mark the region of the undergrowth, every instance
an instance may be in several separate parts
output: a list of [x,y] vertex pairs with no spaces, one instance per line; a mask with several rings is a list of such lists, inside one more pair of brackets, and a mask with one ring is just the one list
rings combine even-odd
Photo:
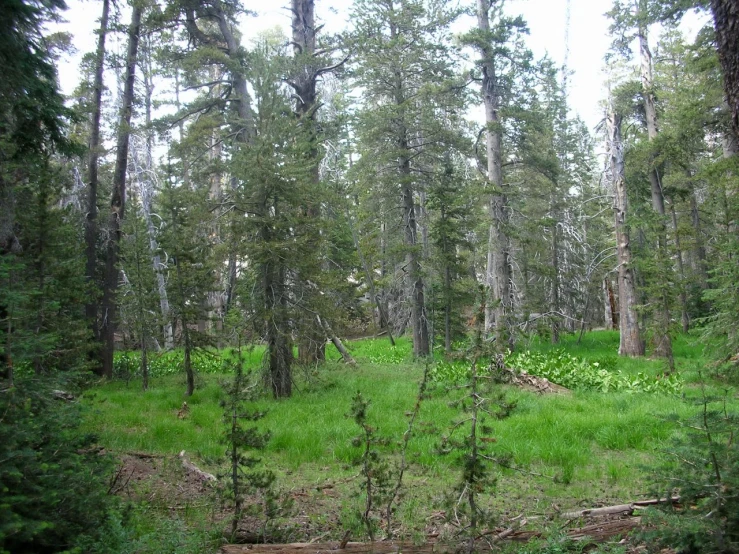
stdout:
[[[509,353],[505,358],[505,365],[518,372],[524,371],[531,375],[545,378],[554,383],[570,389],[591,390],[602,392],[636,392],[678,394],[682,391],[683,381],[678,374],[648,376],[645,372],[639,372],[635,375],[615,369],[613,361],[590,361],[573,356],[561,349],[547,352],[533,352],[529,350],[521,352]],[[457,361],[442,361],[436,364],[432,371],[431,378],[436,381],[450,383],[462,383],[468,379],[471,368],[470,362]]]

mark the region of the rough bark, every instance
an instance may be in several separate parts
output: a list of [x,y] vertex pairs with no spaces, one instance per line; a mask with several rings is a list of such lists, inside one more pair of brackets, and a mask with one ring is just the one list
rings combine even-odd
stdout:
[[644,356],[644,344],[641,339],[638,323],[638,315],[636,311],[637,299],[632,265],[629,232],[626,222],[628,203],[624,173],[624,155],[621,137],[621,127],[622,117],[611,110],[607,118],[608,143],[611,179],[614,192],[614,211],[617,248],[618,272],[618,282],[620,311],[619,316],[620,338],[619,354],[625,356]]
[[275,398],[290,397],[292,392],[292,375],[291,370],[293,357],[288,325],[287,310],[287,300],[285,288],[285,270],[280,264],[269,261],[263,265],[265,300],[265,311],[268,316],[266,334],[267,349],[270,385]]
[[690,322],[687,303],[687,294],[685,286],[686,281],[684,268],[683,253],[681,248],[678,221],[674,203],[674,199],[670,201],[671,217],[675,239],[676,254],[678,266],[678,270],[681,282],[680,287],[681,323],[682,329],[685,334],[689,331]]
[[125,210],[126,186],[126,173],[127,169],[131,119],[133,108],[135,75],[143,7],[134,4],[128,33],[129,39],[127,53],[124,91],[118,131],[116,160],[113,177],[113,189],[109,222],[109,234],[106,251],[106,262],[103,294],[101,335],[103,342],[102,373],[108,378],[112,377],[113,368],[114,339],[116,330],[117,306],[116,294],[119,278],[118,260],[123,218]]
[[[96,52],[93,91],[93,108],[89,141],[88,178],[89,182],[85,232],[86,256],[86,278],[88,283],[92,285],[96,282],[98,225],[98,210],[97,206],[98,194],[98,175],[99,157],[101,148],[100,127],[102,102],[105,47],[109,16],[109,0],[103,0],[102,12]],[[99,309],[97,294],[90,291],[85,308],[86,317],[91,326],[95,339],[99,338],[100,331],[97,319]]]
[[605,328],[608,330],[615,330],[618,324],[617,321],[617,312],[613,290],[609,279],[605,278],[603,281],[604,305],[605,311],[604,317],[605,323]]
[[[653,86],[652,56],[649,46],[646,23],[640,22],[637,32],[639,43],[641,64],[640,68],[642,88],[643,104],[649,141],[653,142],[658,136],[657,119]],[[665,220],[665,212],[664,196],[658,169],[654,163],[657,154],[656,150],[651,156],[651,166],[648,173],[649,177],[652,202],[652,206],[658,217],[657,229],[658,239],[657,243],[658,259],[662,262],[658,268],[660,272],[671,272],[672,268],[666,262],[669,258]],[[671,368],[674,364],[669,330],[671,321],[669,296],[665,288],[661,286],[658,296],[655,317],[654,339],[655,343],[655,354],[668,360]],[[640,0],[637,11],[637,18],[645,17],[644,0]],[[671,278],[667,275],[662,274],[657,277],[663,282]]]
[[731,121],[734,136],[739,136],[739,4],[734,0],[711,0],[711,10],[713,15],[719,59],[722,67],[724,79],[724,87],[731,114]]
[[[486,122],[486,131],[487,177],[493,191],[489,200],[489,214],[490,220],[485,283],[492,300],[487,303],[485,314],[485,332],[487,333],[494,327],[499,344],[508,343],[512,348],[514,339],[512,331],[511,314],[509,239],[507,232],[508,218],[508,209],[502,174],[502,141],[499,116],[500,96],[492,47],[488,42],[479,44],[482,72],[482,92]],[[477,10],[478,28],[486,34],[490,33],[489,11],[491,6],[490,0],[477,0]]]
[[[406,256],[406,271],[407,281],[411,291],[411,321],[413,333],[413,349],[415,357],[424,357],[430,355],[430,344],[428,326],[425,307],[425,294],[418,239],[418,229],[411,162],[414,152],[412,148],[408,128],[401,116],[397,123],[397,133],[395,137],[395,146],[398,152],[398,163],[397,167],[401,196],[401,205],[403,212],[404,240],[407,251]],[[395,71],[393,85],[393,100],[396,106],[400,107],[404,105],[406,101],[403,78],[399,71]],[[390,40],[396,40],[398,32],[395,22],[391,20],[390,25]]]

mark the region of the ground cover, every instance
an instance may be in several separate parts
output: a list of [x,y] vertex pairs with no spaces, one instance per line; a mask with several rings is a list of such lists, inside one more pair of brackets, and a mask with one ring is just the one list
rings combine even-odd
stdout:
[[[636,389],[605,392],[584,388],[560,395],[541,395],[506,385],[497,385],[515,406],[509,417],[492,423],[493,453],[508,467],[496,467],[497,483],[482,495],[483,503],[502,519],[522,515],[546,515],[557,511],[625,502],[650,496],[653,483],[646,468],[678,429],[669,418],[685,419],[698,409],[686,400],[700,395],[698,371],[709,377],[700,346],[693,337],[681,337],[676,341],[677,366],[682,386],[677,390],[640,392]],[[338,352],[328,349],[329,362],[322,367],[297,370],[295,396],[289,400],[256,399],[253,406],[267,413],[256,425],[272,434],[261,463],[278,473],[278,487],[296,503],[291,515],[271,530],[283,540],[339,539],[349,530],[355,538],[363,537],[360,449],[351,442],[360,432],[349,414],[352,397],[358,392],[371,401],[367,419],[383,441],[377,451],[391,463],[398,461],[398,446],[408,427],[407,415],[413,410],[424,366],[411,360],[409,342],[401,340],[395,349],[386,341],[371,339],[351,344],[358,367],[348,367],[338,362]],[[171,458],[184,449],[197,466],[217,474],[224,469],[222,408],[224,365],[210,364],[217,369],[198,375],[198,389],[188,400],[187,417],[178,417],[183,402],[184,378],[172,370],[152,379],[149,392],[142,393],[136,378],[103,384],[88,391],[84,401],[89,407],[86,428],[97,433],[104,448],[131,461],[146,453]],[[460,414],[449,402],[464,392],[444,380],[433,382],[423,403],[408,448],[409,466],[395,518],[397,535],[417,539],[446,530],[444,499],[458,480],[464,460],[460,454],[440,455],[440,441]],[[585,334],[578,345],[576,336],[567,336],[558,348],[572,356],[610,372],[658,380],[665,370],[663,362],[646,359],[635,360],[616,357],[618,333],[596,332]],[[258,375],[260,352],[258,348],[251,351],[245,364]],[[555,348],[533,339],[527,346],[535,353],[551,353]],[[709,392],[721,392],[726,386],[718,382],[709,385]],[[180,512],[196,500],[178,500]],[[204,497],[211,493],[208,484],[197,485]],[[138,481],[145,484],[158,475],[154,472]],[[213,508],[214,525],[224,516]],[[152,486],[132,483],[150,492]]]

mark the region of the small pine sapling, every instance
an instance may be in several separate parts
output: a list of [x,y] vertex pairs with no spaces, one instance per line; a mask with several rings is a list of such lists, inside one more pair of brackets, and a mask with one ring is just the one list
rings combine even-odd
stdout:
[[377,447],[388,445],[388,440],[378,436],[377,429],[368,424],[368,412],[370,401],[365,399],[359,391],[352,399],[352,405],[349,415],[361,429],[361,433],[353,439],[352,444],[356,447],[362,447],[362,452],[360,460],[362,481],[360,486],[365,498],[364,509],[360,516],[371,542],[374,541],[376,531],[378,526],[373,514],[384,502],[389,502],[394,490],[391,467]]
[[393,506],[398,500],[401,494],[404,476],[408,466],[407,454],[409,442],[413,435],[414,427],[419,415],[422,403],[425,398],[429,379],[430,363],[430,358],[426,357],[423,376],[419,384],[415,403],[412,411],[407,414],[408,418],[408,424],[401,441],[400,458],[395,471],[394,480],[394,485],[387,499],[385,507],[386,527],[386,537],[391,539],[393,535],[392,522]]
[[[492,399],[486,396],[493,384],[492,375],[495,369],[491,366],[488,371],[479,371],[485,359],[490,359],[493,366],[498,359],[495,352],[488,352],[483,337],[482,325],[486,306],[482,300],[477,316],[477,326],[471,352],[472,361],[468,381],[457,388],[465,391],[461,398],[453,403],[464,415],[452,424],[450,432],[441,439],[440,452],[444,454],[460,452],[463,462],[461,479],[446,497],[447,521],[459,527],[459,535],[466,539],[466,552],[474,552],[477,539],[483,536],[482,529],[491,526],[494,518],[492,513],[484,508],[481,496],[495,486],[496,479],[491,470],[491,463],[500,463],[499,459],[490,454],[490,446],[496,441],[490,421],[501,419],[509,415],[515,405],[506,402],[502,394],[498,394]],[[454,437],[466,428],[463,437]]]
[[[728,410],[726,398],[709,397],[703,388],[699,412],[688,421],[678,422],[684,433],[677,438],[668,452],[666,463],[657,470],[656,481],[664,488],[656,492],[670,500],[661,505],[666,520],[646,536],[664,545],[689,553],[708,552],[719,554],[739,553],[739,443],[736,438],[739,427],[739,415]],[[679,494],[679,509],[673,504],[672,499],[675,493]]]
[[261,460],[252,454],[254,450],[263,449],[269,440],[269,433],[261,431],[252,423],[264,417],[265,412],[249,409],[246,404],[254,395],[259,383],[249,383],[248,374],[244,372],[244,358],[239,344],[233,364],[234,378],[226,387],[226,397],[221,403],[224,410],[224,423],[226,427],[223,439],[227,447],[226,453],[229,464],[229,472],[225,477],[224,498],[233,506],[233,514],[231,519],[230,540],[236,542],[239,523],[246,512],[246,500],[249,495],[260,493],[263,498],[262,514],[265,519],[261,535],[266,535],[268,523],[278,516],[281,511],[273,486],[275,482],[275,474],[270,470],[257,468]]

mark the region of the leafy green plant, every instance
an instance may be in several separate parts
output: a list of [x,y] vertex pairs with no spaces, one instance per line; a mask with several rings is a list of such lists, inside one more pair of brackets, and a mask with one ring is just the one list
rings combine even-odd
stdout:
[[[643,372],[631,375],[612,369],[612,361],[587,361],[574,356],[560,349],[544,353],[528,351],[517,353],[509,353],[505,358],[505,365],[519,371],[524,371],[532,375],[545,378],[552,382],[571,389],[593,390],[603,392],[613,392],[617,391],[674,394],[682,393],[683,380],[677,374],[663,375],[651,378]],[[431,378],[436,381],[460,384],[468,378],[470,371],[470,363],[462,361],[445,361],[436,364],[432,371]]]
[[[184,353],[180,350],[174,350],[151,355],[149,355],[148,362],[149,376],[154,377],[160,377],[168,375],[181,374],[184,370]],[[230,369],[232,365],[225,362],[220,355],[207,351],[196,351],[192,357],[192,364],[197,373],[206,374],[219,374]],[[141,364],[140,359],[142,353],[125,351],[116,353],[114,357],[114,374],[120,378],[128,379],[139,373]]]

